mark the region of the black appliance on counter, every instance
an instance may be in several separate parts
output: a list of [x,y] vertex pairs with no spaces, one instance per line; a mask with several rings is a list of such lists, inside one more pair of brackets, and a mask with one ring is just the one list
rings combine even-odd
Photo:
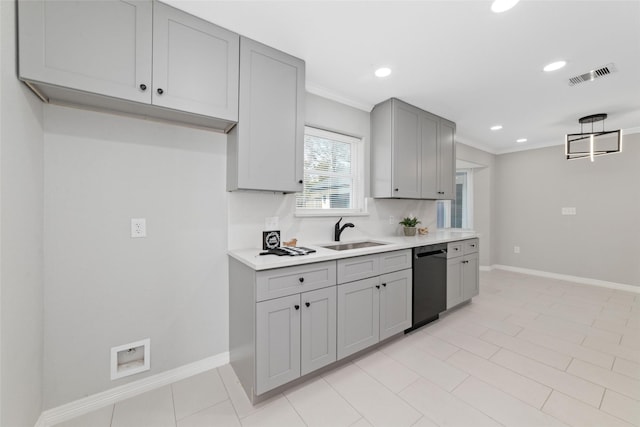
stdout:
[[447,243],[419,247],[413,248],[413,280],[412,303],[412,326],[404,332],[409,332],[439,318],[439,313],[446,311],[447,277]]

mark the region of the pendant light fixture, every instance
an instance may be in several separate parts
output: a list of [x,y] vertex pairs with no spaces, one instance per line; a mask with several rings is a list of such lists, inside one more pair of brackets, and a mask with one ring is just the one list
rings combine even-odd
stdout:
[[[565,137],[565,155],[567,160],[583,158],[589,158],[593,162],[596,156],[620,152],[622,148],[621,130],[609,131],[604,131],[604,121],[608,114],[600,113],[583,117],[578,120],[581,126],[581,133],[575,134],[567,134]],[[594,122],[603,121],[601,131],[594,130]],[[584,132],[584,124],[591,124],[591,132]]]

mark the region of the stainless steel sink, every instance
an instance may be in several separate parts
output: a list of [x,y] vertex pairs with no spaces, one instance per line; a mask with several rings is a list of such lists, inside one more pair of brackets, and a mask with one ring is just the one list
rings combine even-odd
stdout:
[[336,244],[332,245],[328,245],[322,246],[324,248],[339,251],[357,249],[378,246],[385,245],[388,243],[384,243],[369,241],[362,241],[364,242],[341,243]]

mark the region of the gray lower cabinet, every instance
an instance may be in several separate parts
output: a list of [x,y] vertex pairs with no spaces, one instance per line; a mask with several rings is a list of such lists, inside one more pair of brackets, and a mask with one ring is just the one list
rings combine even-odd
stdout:
[[337,350],[338,360],[375,344],[379,341],[380,315],[380,284],[378,276],[356,281],[338,286],[338,308],[337,321],[338,325],[337,338]]
[[336,321],[337,317],[336,270],[336,260],[275,269],[256,271],[233,258],[229,258],[229,294],[230,362],[247,394],[251,400],[266,392],[336,361]]
[[228,191],[241,190],[259,190],[283,192],[298,192],[303,190],[303,157],[305,78],[305,64],[303,60],[241,36],[240,47],[239,124],[229,133],[227,155],[227,187]]
[[462,296],[465,301],[479,294],[479,255],[477,252],[470,254],[464,256],[462,262]]
[[227,130],[238,121],[239,35],[159,2],[147,0],[64,1],[33,0],[18,0],[19,75],[43,100],[135,114]]
[[453,242],[448,244],[447,261],[447,310],[479,294],[479,259],[478,248],[479,244],[478,239],[470,239],[459,242]]
[[336,287],[332,287],[256,303],[256,394],[261,394],[336,361]]
[[337,354],[340,359],[355,353],[403,331],[411,326],[412,310],[412,289],[411,250],[397,251],[338,260],[338,281]]
[[408,269],[382,275],[380,277],[381,286],[380,291],[380,341],[402,332],[411,327],[412,317],[412,270]]
[[336,286],[321,289],[301,294],[301,375],[307,374],[336,361],[336,317],[337,303]]
[[301,365],[300,355],[301,351],[300,342],[300,295],[293,295],[272,300],[264,301],[256,304],[256,394],[260,394],[299,377]]
[[256,271],[232,257],[229,258],[229,334],[230,362],[249,398],[253,401],[267,392],[404,331],[411,326],[412,290],[411,249],[266,270]]

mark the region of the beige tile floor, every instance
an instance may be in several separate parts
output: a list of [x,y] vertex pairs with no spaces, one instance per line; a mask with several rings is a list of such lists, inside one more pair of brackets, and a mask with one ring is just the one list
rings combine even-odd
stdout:
[[396,340],[352,362],[306,382],[254,407],[248,401],[229,365],[224,366],[127,400],[61,424],[56,427],[96,427],[315,426],[387,426],[391,427],[412,426],[554,426],[597,427],[640,426],[640,294],[607,289],[497,270],[481,274],[481,293],[472,302],[411,334]]

